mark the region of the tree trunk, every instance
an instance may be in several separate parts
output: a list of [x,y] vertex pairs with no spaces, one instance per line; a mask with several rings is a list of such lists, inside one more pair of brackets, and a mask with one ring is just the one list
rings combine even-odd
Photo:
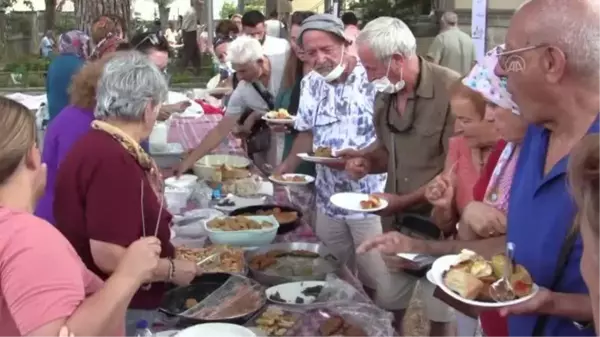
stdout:
[[124,23],[123,32],[127,34],[131,18],[131,0],[74,0],[75,14],[77,18],[77,25],[79,29],[89,34],[91,25],[95,19],[103,15],[116,15],[123,19]]
[[161,29],[164,29],[168,27],[169,18],[170,8],[164,7],[160,5],[158,7],[159,14],[159,18],[161,23]]
[[55,20],[55,16],[56,0],[45,0],[45,8],[46,6],[45,15],[45,27],[44,32],[53,30],[54,28]]

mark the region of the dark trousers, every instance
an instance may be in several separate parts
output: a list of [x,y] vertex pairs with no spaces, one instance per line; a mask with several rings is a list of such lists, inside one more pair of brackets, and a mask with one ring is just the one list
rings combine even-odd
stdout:
[[201,64],[200,55],[197,38],[197,31],[184,31],[183,34],[183,46],[181,64],[181,69],[186,69],[191,61],[196,72],[199,72]]

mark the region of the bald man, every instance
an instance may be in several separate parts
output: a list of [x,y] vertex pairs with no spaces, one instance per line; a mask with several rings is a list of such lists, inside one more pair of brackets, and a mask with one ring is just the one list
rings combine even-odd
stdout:
[[593,326],[592,304],[580,270],[582,242],[578,232],[572,230],[577,210],[568,189],[565,171],[572,148],[586,134],[599,133],[598,114],[600,107],[599,83],[600,41],[600,6],[598,0],[534,0],[525,3],[514,15],[507,30],[505,51],[500,53],[496,73],[507,78],[508,88],[523,117],[531,124],[522,143],[513,181],[507,218],[507,241],[515,244],[515,262],[524,266],[541,289],[534,298],[522,304],[501,309],[508,315],[510,336],[595,336]]
[[426,56],[431,61],[440,65],[451,69],[464,76],[471,70],[476,58],[474,45],[470,36],[462,31],[458,27],[458,17],[456,13],[452,12],[445,12],[442,16],[440,21],[441,31],[436,37],[432,43]]

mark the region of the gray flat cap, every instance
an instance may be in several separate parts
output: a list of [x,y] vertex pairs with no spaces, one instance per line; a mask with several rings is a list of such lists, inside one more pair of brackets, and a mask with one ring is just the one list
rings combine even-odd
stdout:
[[346,36],[344,32],[344,25],[341,19],[331,14],[316,14],[307,18],[303,21],[301,26],[301,30],[298,37],[298,43],[301,47],[303,45],[302,41],[302,37],[305,32],[311,30],[316,30],[330,33],[344,40],[349,43],[352,43]]

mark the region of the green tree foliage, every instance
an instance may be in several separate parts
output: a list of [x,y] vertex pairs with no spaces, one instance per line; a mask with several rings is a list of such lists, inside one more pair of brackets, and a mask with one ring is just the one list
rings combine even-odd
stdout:
[[359,14],[362,20],[363,24],[381,16],[388,16],[400,18],[408,24],[415,21],[420,14],[428,14],[431,4],[431,0],[358,0],[350,5],[349,8]]
[[[237,0],[233,0],[233,2],[225,1],[221,9],[219,14],[221,19],[227,19],[233,14],[237,13]],[[256,10],[260,10],[258,11],[264,12],[265,8],[265,0],[245,0],[245,4],[244,7],[245,11]]]

